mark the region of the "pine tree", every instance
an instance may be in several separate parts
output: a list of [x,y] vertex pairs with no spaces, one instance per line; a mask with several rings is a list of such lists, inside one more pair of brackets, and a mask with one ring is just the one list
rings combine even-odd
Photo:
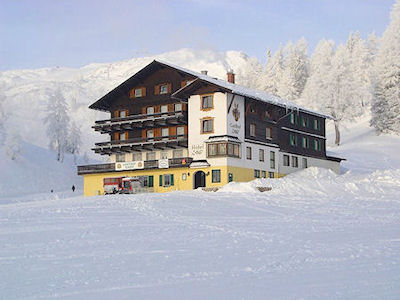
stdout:
[[371,109],[372,114],[371,125],[375,127],[378,133],[384,132],[400,134],[400,0],[397,0],[393,7],[391,14],[391,21],[388,27],[385,31],[382,37],[381,44],[377,57],[376,66],[376,81],[374,92],[374,96]]
[[237,83],[250,88],[256,89],[260,89],[259,82],[259,78],[261,77],[262,71],[262,66],[259,61],[255,58],[250,58],[247,60],[248,64],[244,67],[246,68],[241,68],[238,70],[237,77]]
[[281,45],[277,52],[271,58],[271,53],[272,52],[268,51],[267,56],[267,62],[261,77],[261,81],[259,85],[261,89],[274,95],[278,95],[278,87],[280,83],[282,76],[284,68],[284,59],[283,48]]
[[310,65],[309,69],[310,75],[307,81],[300,101],[304,106],[312,108],[318,110],[322,110],[325,105],[324,101],[330,97],[327,94],[328,88],[330,84],[330,79],[328,75],[331,69],[332,60],[334,52],[334,41],[328,41],[323,39],[319,42],[314,51],[310,59]]
[[73,121],[70,127],[70,132],[68,142],[68,147],[67,151],[73,155],[74,159],[74,163],[76,164],[76,155],[79,154],[81,145],[82,144],[81,139],[81,132],[74,122]]
[[47,115],[44,119],[44,122],[47,126],[46,132],[49,139],[49,148],[56,152],[56,157],[57,161],[63,162],[64,154],[68,149],[68,130],[69,122],[68,109],[67,104],[60,90],[57,90],[50,98],[47,107]]
[[304,89],[306,82],[308,78],[308,67],[307,44],[306,40],[302,38],[294,45],[289,42],[285,48],[285,66],[282,78],[278,87],[278,95],[283,98],[288,100],[295,101],[300,97]]
[[5,152],[8,157],[12,160],[17,160],[19,157],[21,153],[21,139],[20,135],[16,132],[13,131],[9,133],[8,132],[7,137],[5,143]]

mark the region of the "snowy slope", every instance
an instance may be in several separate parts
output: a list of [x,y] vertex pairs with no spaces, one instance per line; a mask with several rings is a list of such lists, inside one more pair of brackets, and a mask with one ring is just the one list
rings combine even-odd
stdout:
[[[245,78],[249,68],[248,63],[251,59],[244,53],[235,51],[219,52],[208,50],[181,49],[181,50],[143,58],[135,58],[120,62],[91,64],[77,69],[58,67],[33,70],[13,70],[0,73],[0,91],[6,96],[6,102],[4,106],[8,109],[9,123],[8,127],[15,127],[25,141],[38,146],[47,147],[48,143],[42,120],[46,114],[46,106],[53,92],[59,89],[69,104],[71,119],[81,126],[83,137],[83,149],[90,149],[94,143],[102,140],[106,137],[94,132],[91,128],[95,120],[108,117],[108,115],[101,112],[93,111],[88,109],[89,105],[127,79],[154,59],[166,61],[195,71],[208,70],[209,75],[224,79],[226,78],[226,71],[232,67],[238,75],[238,82],[241,78]],[[88,150],[88,154],[94,157],[96,155]]]
[[33,203],[30,196],[20,197],[18,203],[0,204],[0,245],[0,298],[134,299],[331,299],[396,299],[400,293],[400,173],[381,171],[374,176],[348,177],[343,178],[328,171],[311,168],[283,179],[261,180],[257,184],[274,186],[271,192],[250,192],[252,183],[214,193],[208,193],[199,191],[158,194],[62,198],[69,195],[38,195]]

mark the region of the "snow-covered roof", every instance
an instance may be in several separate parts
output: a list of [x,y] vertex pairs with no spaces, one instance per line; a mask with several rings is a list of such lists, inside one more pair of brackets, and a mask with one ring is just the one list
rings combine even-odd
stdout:
[[330,119],[333,119],[333,117],[329,115],[306,108],[294,102],[277,97],[267,92],[249,88],[236,84],[231,83],[227,81],[215,78],[208,75],[203,74],[186,69],[168,62],[157,60],[157,62],[190,74],[198,78],[186,86],[183,87],[174,93],[174,95],[179,93],[183,91],[200,80],[205,81],[223,88],[230,91],[231,93],[261,101],[281,106],[290,109],[294,109],[299,110]]

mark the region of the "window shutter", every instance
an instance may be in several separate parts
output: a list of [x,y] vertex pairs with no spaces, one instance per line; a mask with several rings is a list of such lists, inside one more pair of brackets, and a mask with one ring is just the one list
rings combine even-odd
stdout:
[[171,93],[171,83],[167,83],[167,92],[170,93]]
[[154,177],[153,176],[149,176],[148,179],[148,185],[149,187],[153,187],[154,185]]
[[115,140],[119,140],[119,133],[115,133],[114,136],[114,138]]
[[160,85],[156,85],[154,88],[154,93],[155,95],[159,95],[160,89]]
[[144,87],[140,88],[142,89],[142,97],[146,96],[146,88]]
[[117,110],[118,111],[114,111],[114,118],[118,118],[119,116],[119,111]]
[[159,175],[159,186],[162,186],[162,175]]
[[181,88],[185,86],[186,86],[186,82],[188,81],[182,81],[181,84]]
[[134,89],[131,89],[129,93],[129,98],[134,98],[135,97],[134,94]]
[[174,186],[174,176],[175,175],[171,174],[171,186]]

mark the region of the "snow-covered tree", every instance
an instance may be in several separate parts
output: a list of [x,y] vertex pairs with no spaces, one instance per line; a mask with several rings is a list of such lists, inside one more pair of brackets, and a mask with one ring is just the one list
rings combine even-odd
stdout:
[[271,51],[268,51],[267,56],[267,61],[265,67],[261,76],[260,77],[260,83],[259,85],[261,89],[270,93],[274,95],[278,95],[278,87],[280,83],[282,76],[284,68],[284,59],[283,48],[281,45],[277,52],[271,57]]
[[374,96],[371,109],[372,114],[371,125],[375,127],[378,132],[395,133],[400,135],[400,0],[397,0],[393,7],[391,14],[391,21],[388,27],[383,34],[380,47],[377,58],[376,65],[376,81],[374,92]]
[[259,83],[259,79],[262,73],[262,66],[258,60],[259,59],[253,58],[249,58],[247,61],[247,65],[243,68],[239,69],[237,72],[237,83],[247,87],[256,89],[260,89]]
[[73,154],[74,160],[75,165],[76,163],[76,155],[79,154],[81,145],[82,144],[81,139],[81,132],[79,128],[79,127],[76,126],[75,122],[72,122],[70,128],[70,130],[68,142],[68,146],[67,151],[72,154]]
[[354,75],[351,71],[350,65],[351,63],[351,57],[347,47],[343,45],[339,45],[332,60],[332,65],[328,76],[330,83],[327,88],[326,97],[322,111],[328,113],[334,117],[335,130],[336,134],[335,142],[336,146],[340,144],[340,133],[339,128],[340,122],[344,119],[350,120],[357,116],[359,117],[361,108],[354,104],[354,99],[359,99],[357,83],[354,79]]
[[3,105],[5,98],[4,94],[0,92],[0,147],[4,143],[6,135],[5,131],[5,127],[6,113],[5,113]]
[[314,51],[310,59],[310,64],[309,71],[310,75],[305,86],[302,96],[300,101],[304,106],[320,110],[325,106],[324,102],[330,97],[327,93],[330,81],[329,73],[331,69],[332,59],[334,52],[334,42],[330,40],[328,41],[323,39],[319,42]]
[[68,132],[69,122],[68,109],[67,104],[60,90],[57,90],[50,98],[48,102],[47,109],[47,114],[43,121],[47,127],[46,132],[49,139],[49,147],[56,152],[56,157],[57,161],[63,162],[64,154],[68,149],[68,139],[69,137]]
[[278,88],[278,95],[283,98],[293,101],[297,100],[301,95],[304,89],[306,82],[308,78],[308,67],[307,44],[306,40],[302,38],[294,45],[289,42],[285,48],[285,67]]
[[8,133],[6,138],[5,145],[5,152],[8,157],[12,160],[17,160],[21,153],[21,139],[20,135],[17,132],[13,131],[9,133]]

